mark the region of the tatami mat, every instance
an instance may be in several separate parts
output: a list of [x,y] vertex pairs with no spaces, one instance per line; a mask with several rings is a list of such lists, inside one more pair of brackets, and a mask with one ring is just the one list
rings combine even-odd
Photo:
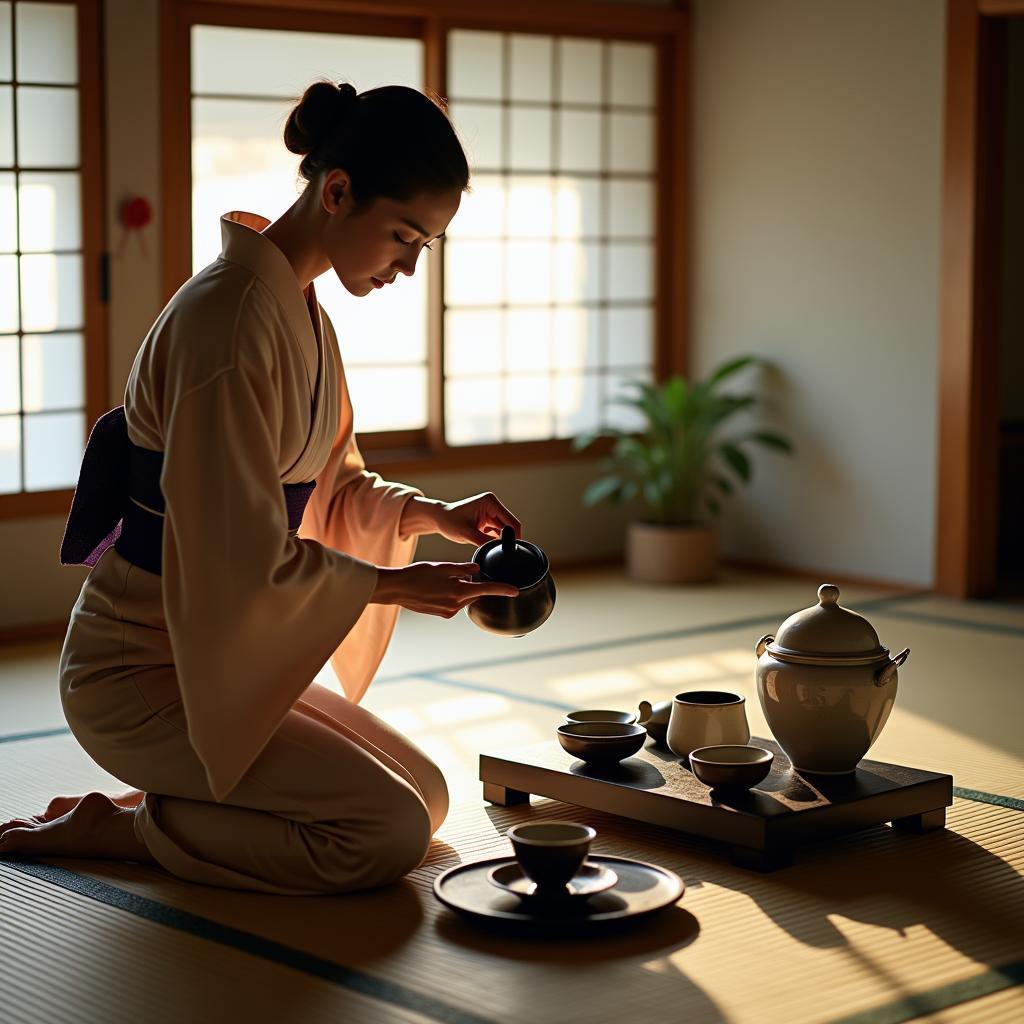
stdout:
[[[346,897],[285,899],[190,885],[149,866],[63,859],[37,865],[0,862],[0,1018],[5,1022],[163,1020],[450,1021],[459,1024],[682,1020],[693,1021],[878,1024],[908,1020],[1002,1024],[1024,1018],[1024,769],[1017,725],[1024,715],[1019,677],[1024,635],[1019,612],[869,588],[843,588],[843,602],[868,615],[888,647],[911,647],[894,712],[870,757],[952,773],[958,794],[945,831],[915,837],[883,827],[806,850],[793,867],[764,876],[731,866],[721,848],[677,833],[535,798],[532,808],[497,808],[481,802],[478,755],[550,738],[563,710],[584,706],[635,707],[688,688],[733,689],[746,695],[751,730],[767,736],[754,686],[754,642],[815,597],[815,584],[727,571],[716,585],[698,588],[646,588],[608,571],[565,575],[553,619],[534,634],[514,641],[484,634],[467,621],[402,615],[396,639],[364,704],[416,740],[439,764],[447,777],[454,807],[425,864],[396,887]],[[598,828],[597,851],[646,859],[680,872],[688,887],[679,905],[633,931],[575,941],[542,942],[488,934],[451,915],[431,896],[433,878],[451,864],[510,852],[504,829],[530,817],[569,816]],[[54,793],[122,788],[93,764],[64,730],[55,684],[57,646],[50,643],[0,653],[0,818],[39,810]]]
[[[945,831],[916,837],[880,828],[810,850],[791,868],[765,876],[731,867],[718,847],[676,833],[544,800],[529,809],[488,807],[476,801],[457,807],[440,833],[429,861],[405,882],[375,893],[319,899],[260,896],[186,884],[153,868],[124,864],[65,860],[52,862],[122,891],[276,944],[269,952],[239,950],[231,937],[213,935],[196,986],[224,960],[223,973],[230,979],[234,961],[245,956],[259,984],[246,989],[240,967],[239,990],[257,1006],[271,1005],[279,981],[286,993],[291,983],[274,965],[286,949],[303,972],[302,955],[356,971],[350,983],[376,979],[383,995],[405,1011],[414,993],[427,1001],[429,1019],[577,1022],[661,1019],[667,1004],[684,1020],[819,1022],[874,1010],[937,987],[968,984],[1024,957],[1020,926],[1024,918],[1024,815],[1015,810],[958,799]],[[640,857],[679,871],[688,885],[680,905],[641,928],[618,936],[550,944],[491,936],[452,916],[432,899],[430,887],[437,872],[450,864],[508,852],[504,829],[527,816],[567,816],[594,824],[600,834],[594,849],[610,854]],[[79,896],[54,895],[32,900],[31,893],[47,892],[45,884],[7,864],[0,867],[5,892],[21,893],[15,918],[43,944],[52,930],[67,947],[113,945],[119,969],[139,977],[183,957],[174,973],[191,983],[189,952],[195,936],[180,950],[179,928],[131,921],[120,926],[117,910],[84,906]],[[83,788],[101,781],[69,738],[57,738],[0,746],[0,788],[6,794],[0,814],[26,811],[69,782]],[[352,995],[343,975],[333,985],[345,1001]],[[68,958],[72,973],[83,966]]]

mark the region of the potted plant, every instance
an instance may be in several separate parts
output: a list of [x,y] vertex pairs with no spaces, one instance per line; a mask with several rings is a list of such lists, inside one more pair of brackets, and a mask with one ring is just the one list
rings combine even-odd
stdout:
[[775,432],[753,430],[723,435],[723,428],[731,417],[754,406],[757,400],[752,394],[722,393],[719,386],[742,370],[763,361],[748,355],[724,362],[704,381],[688,381],[679,375],[658,386],[638,380],[627,382],[633,393],[614,399],[639,411],[645,423],[639,433],[611,427],[575,438],[573,448],[582,452],[600,437],[613,436],[614,445],[602,465],[603,475],[588,486],[583,495],[584,504],[591,505],[606,500],[618,505],[639,498],[643,507],[643,517],[628,524],[626,569],[634,578],[654,582],[688,583],[709,580],[714,574],[716,562],[714,520],[720,513],[722,500],[752,478],[751,459],[742,446],[753,443],[790,454],[793,449],[789,441]]

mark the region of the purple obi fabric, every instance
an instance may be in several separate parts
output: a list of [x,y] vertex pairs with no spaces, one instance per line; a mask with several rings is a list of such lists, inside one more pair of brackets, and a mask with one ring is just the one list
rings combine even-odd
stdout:
[[[88,440],[60,552],[61,565],[94,565],[111,545],[127,560],[152,573],[161,574],[164,500],[159,484],[164,454],[133,445],[128,436],[124,407],[120,406],[103,415],[95,424]],[[307,502],[317,484],[313,482],[282,485],[287,511],[289,532],[299,528]]]

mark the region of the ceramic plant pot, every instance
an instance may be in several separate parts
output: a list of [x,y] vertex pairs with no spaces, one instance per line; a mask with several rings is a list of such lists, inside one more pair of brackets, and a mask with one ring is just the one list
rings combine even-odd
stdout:
[[679,584],[706,582],[714,577],[716,568],[715,530],[711,527],[657,524],[634,521],[629,524],[627,535],[626,564],[628,573],[632,578],[645,582]]
[[881,643],[875,630],[864,617],[839,605],[840,588],[825,583],[818,589],[819,603],[785,619],[775,636],[764,635],[756,644],[758,696],[770,729],[797,771],[812,774],[846,774],[854,771],[885,725],[896,696],[899,666],[908,659],[909,647],[893,658]]

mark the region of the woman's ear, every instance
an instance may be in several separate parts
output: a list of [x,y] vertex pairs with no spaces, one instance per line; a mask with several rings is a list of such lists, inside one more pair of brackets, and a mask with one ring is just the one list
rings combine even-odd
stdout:
[[351,191],[350,178],[344,169],[338,168],[330,171],[325,175],[321,187],[321,204],[326,212],[333,214],[351,205]]

